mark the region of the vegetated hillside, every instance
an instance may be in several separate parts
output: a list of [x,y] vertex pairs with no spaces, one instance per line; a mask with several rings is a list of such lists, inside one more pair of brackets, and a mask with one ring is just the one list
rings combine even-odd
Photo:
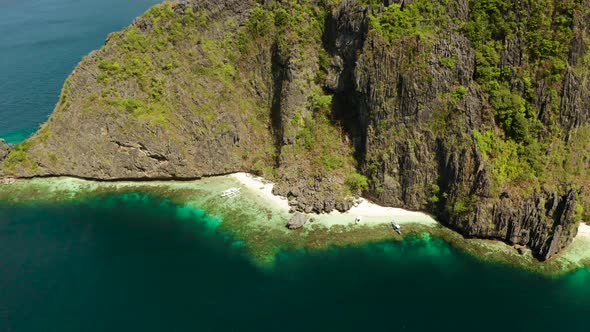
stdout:
[[590,4],[586,1],[447,0],[381,1],[328,0],[306,1],[194,1],[156,5],[122,32],[110,35],[105,46],[84,59],[65,83],[60,100],[51,118],[33,137],[13,149],[1,164],[4,175],[21,177],[67,175],[98,179],[189,178],[240,171],[253,171],[277,181],[276,192],[289,197],[296,209],[318,212],[350,208],[351,197],[362,192],[381,203],[434,212],[446,224],[469,236],[492,238],[529,246],[540,258],[547,259],[569,243],[575,234],[578,222],[590,214],[589,182],[590,144],[589,28]]

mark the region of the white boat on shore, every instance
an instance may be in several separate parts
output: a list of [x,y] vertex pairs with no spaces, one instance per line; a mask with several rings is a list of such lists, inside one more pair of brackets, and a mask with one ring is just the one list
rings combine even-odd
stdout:
[[397,233],[401,235],[401,226],[397,223],[394,221],[392,221],[392,225],[394,229]]
[[227,198],[236,196],[237,195],[240,193],[241,188],[233,187],[222,192],[221,197]]

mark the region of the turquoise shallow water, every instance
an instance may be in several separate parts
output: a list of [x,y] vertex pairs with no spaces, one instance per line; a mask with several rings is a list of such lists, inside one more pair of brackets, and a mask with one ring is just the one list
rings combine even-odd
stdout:
[[554,329],[561,331],[587,331],[590,308],[590,272],[582,271],[555,280],[498,265],[483,263],[457,252],[440,240],[415,238],[399,243],[376,243],[355,248],[335,249],[317,252],[282,252],[272,268],[261,268],[252,263],[240,245],[218,230],[220,219],[207,216],[203,211],[181,208],[165,200],[141,194],[113,194],[75,202],[51,204],[0,205],[0,331],[299,331],[303,330],[458,331],[543,331]]
[[127,25],[137,16],[159,0],[23,0],[1,0],[0,5],[0,137],[12,143],[18,143],[35,131],[38,126],[47,119],[57,101],[63,82],[83,56],[102,45],[108,33],[118,30]]

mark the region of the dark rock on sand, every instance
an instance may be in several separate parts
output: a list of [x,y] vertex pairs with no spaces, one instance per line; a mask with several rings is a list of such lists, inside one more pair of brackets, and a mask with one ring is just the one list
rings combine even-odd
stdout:
[[306,215],[300,212],[296,212],[289,221],[287,225],[289,229],[295,229],[303,227],[303,226],[306,222]]

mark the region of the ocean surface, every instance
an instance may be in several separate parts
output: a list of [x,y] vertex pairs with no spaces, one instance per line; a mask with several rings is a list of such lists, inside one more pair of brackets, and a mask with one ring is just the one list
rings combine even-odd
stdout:
[[[242,245],[229,233],[218,230],[220,219],[200,210],[179,212],[179,207],[168,200],[137,192],[133,194],[116,193],[71,201],[14,203],[0,202],[0,332],[133,331],[538,331],[590,331],[590,270],[583,270],[558,278],[550,278],[501,265],[485,263],[455,250],[441,240],[429,238],[411,238],[399,243],[385,242],[319,251],[282,251],[272,266],[255,264]],[[79,60],[90,51],[101,46],[108,33],[119,29],[158,0],[0,0],[0,136],[13,143],[21,141],[46,120],[58,98],[62,83]]]
[[0,0],[0,137],[11,143],[19,143],[36,130],[41,123],[45,122],[56,104],[64,81],[80,60],[91,51],[102,46],[108,34],[130,24],[134,18],[159,1],[155,0]]
[[105,195],[61,204],[35,203],[0,206],[0,331],[90,331],[495,331],[588,331],[590,307],[590,271],[580,271],[558,279],[553,279],[494,264],[486,264],[452,249],[441,240],[413,238],[400,243],[387,242],[315,252],[282,252],[273,266],[266,268],[254,264],[240,245],[216,229],[219,220],[200,212],[178,213],[178,207],[166,200],[137,193]]

